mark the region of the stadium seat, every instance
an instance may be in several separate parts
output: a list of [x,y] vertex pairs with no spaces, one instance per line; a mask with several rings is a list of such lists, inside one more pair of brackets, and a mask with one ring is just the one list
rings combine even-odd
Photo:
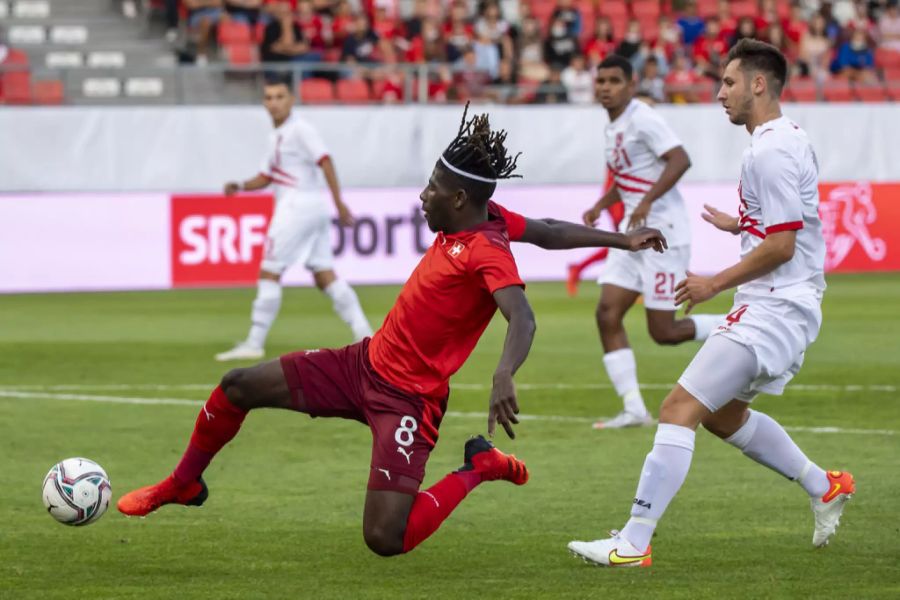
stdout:
[[218,42],[220,45],[243,44],[249,44],[253,42],[253,33],[249,25],[241,22],[233,21],[228,22],[220,22],[218,26]]
[[863,102],[885,102],[889,100],[889,97],[885,88],[882,84],[878,83],[879,84],[867,85],[864,84],[856,86],[855,91],[857,97]]
[[757,3],[753,0],[745,0],[741,1],[733,2],[731,6],[731,14],[735,19],[739,19],[742,17],[756,17],[758,14],[758,8]]
[[80,25],[59,25],[51,27],[50,40],[55,44],[83,44],[87,42],[89,36],[87,27]]
[[697,3],[699,17],[700,16],[705,19],[717,15],[718,6],[718,0],[699,0]]
[[633,17],[640,19],[649,18],[658,19],[661,13],[660,4],[657,0],[633,0],[632,7]]
[[298,88],[301,103],[308,104],[322,104],[333,103],[335,100],[334,86],[330,80],[319,78],[312,78],[301,81]]
[[582,23],[582,30],[586,29],[586,24],[595,22],[595,3],[591,0],[578,0],[575,6],[581,15]]
[[545,34],[549,29],[551,17],[555,9],[555,5],[551,2],[537,2],[532,4],[532,15],[541,24],[542,30]]
[[816,102],[818,99],[815,81],[809,78],[798,78],[790,80],[786,89],[786,100],[796,102]]
[[21,19],[44,19],[50,17],[51,10],[50,3],[46,0],[19,0],[13,4],[13,17]]
[[887,95],[889,99],[895,102],[900,102],[900,80],[896,81],[887,82],[885,86]]
[[119,51],[94,51],[89,53],[87,63],[90,68],[121,68],[125,66],[126,62],[126,58],[124,53]]
[[31,103],[31,74],[27,71],[16,71],[12,72],[6,72],[0,75],[0,90],[2,90],[2,100],[4,104],[12,104],[19,105]]
[[30,64],[29,58],[27,53],[21,50],[13,48],[10,48],[4,61],[4,64],[9,65],[22,65],[26,66]]
[[33,103],[40,105],[59,105],[64,103],[64,87],[62,81],[58,80],[42,80],[33,82],[32,91]]
[[82,92],[85,97],[92,98],[112,98],[120,96],[121,92],[121,83],[118,78],[108,77],[91,77],[83,80],[82,85]]
[[650,41],[655,40],[659,37],[659,24],[658,17],[642,17],[639,19],[642,36],[644,40]]
[[342,79],[337,82],[336,87],[336,95],[338,100],[343,103],[353,103],[357,104],[370,103],[372,100],[368,84],[363,80],[359,79]]
[[628,20],[628,16],[612,16],[610,19],[612,26],[614,40],[621,41],[625,34],[627,28]]
[[126,95],[132,97],[142,97],[147,98],[158,97],[163,94],[164,86],[163,80],[157,77],[131,77],[126,81],[125,90]]
[[621,18],[628,19],[628,8],[624,0],[604,0],[600,6],[599,15],[606,16],[612,18]]
[[84,63],[84,57],[81,52],[73,51],[55,51],[49,52],[45,55],[45,66],[48,68],[64,68],[81,67]]
[[223,47],[223,51],[226,59],[229,65],[240,66],[254,65],[258,63],[258,49],[253,43],[235,43]]
[[884,80],[889,82],[894,81],[900,81],[900,66],[896,67],[885,67],[883,71],[884,75]]
[[823,95],[825,100],[829,102],[852,102],[857,101],[852,88],[848,80],[836,79],[825,83],[823,90]]
[[44,27],[39,25],[17,25],[8,27],[7,38],[10,44],[15,45],[32,45],[43,44],[46,40],[46,31]]
[[881,68],[900,68],[900,52],[881,47],[878,47],[875,52],[875,66]]

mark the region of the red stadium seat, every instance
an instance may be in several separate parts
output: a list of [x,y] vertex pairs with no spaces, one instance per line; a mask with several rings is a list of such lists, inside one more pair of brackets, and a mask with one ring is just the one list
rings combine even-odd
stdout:
[[266,24],[261,20],[256,23],[253,31],[254,35],[254,40],[257,44],[261,44],[263,42],[265,35]]
[[298,87],[301,102],[305,104],[326,104],[335,102],[335,95],[333,83],[327,79],[315,78],[302,80]]
[[896,67],[886,67],[883,69],[884,77],[885,81],[900,81],[900,66]]
[[885,86],[887,94],[889,99],[896,102],[900,102],[900,80],[897,81],[887,82]]
[[584,29],[586,24],[595,20],[595,3],[591,0],[578,0],[575,6],[581,14],[582,22],[582,28]]
[[658,19],[661,13],[660,2],[657,0],[633,0],[632,7],[633,17],[640,19],[649,18]]
[[599,7],[599,14],[605,16],[612,18],[621,18],[628,19],[628,8],[624,0],[604,0]]
[[840,79],[835,79],[824,84],[823,93],[824,99],[829,102],[852,102],[857,101],[849,81]]
[[900,68],[900,52],[880,47],[875,50],[875,66],[881,68]]
[[889,100],[889,97],[886,90],[882,84],[878,83],[878,84],[867,85],[865,84],[857,85],[855,89],[856,95],[862,102],[885,102]]
[[713,16],[716,16],[718,11],[718,0],[699,0],[697,3],[698,13],[702,18],[707,19]]
[[63,104],[64,98],[64,87],[62,81],[58,80],[42,80],[33,82],[32,93],[34,103],[40,105],[58,105]]
[[0,99],[6,104],[31,104],[32,100],[31,89],[31,74],[27,71],[13,71],[4,73],[0,77]]
[[358,79],[343,79],[337,82],[336,89],[336,95],[338,100],[343,103],[351,103],[360,104],[373,102],[368,85],[364,80]]
[[254,65],[258,63],[258,49],[253,43],[233,43],[223,47],[224,54],[229,65],[236,66],[241,66]]
[[218,41],[220,45],[243,44],[248,44],[253,42],[253,33],[249,25],[241,22],[232,21],[218,23]]
[[657,17],[643,17],[639,19],[641,31],[644,40],[650,41],[655,40],[659,37],[659,22]]
[[785,91],[785,96],[786,100],[796,102],[815,102],[818,100],[815,82],[809,78],[798,78],[789,81],[788,85]]
[[549,29],[550,25],[550,20],[555,9],[555,4],[552,2],[536,2],[532,4],[532,15],[541,25],[542,31],[546,33]]
[[13,48],[9,48],[8,52],[3,64],[8,65],[29,65],[29,59],[26,52]]
[[623,38],[627,29],[628,21],[628,17],[622,17],[614,16],[609,18],[612,26],[614,41],[621,41]]
[[753,0],[745,0],[741,1],[733,2],[731,6],[731,14],[736,20],[746,16],[749,17],[756,17],[758,14],[758,8],[757,3]]

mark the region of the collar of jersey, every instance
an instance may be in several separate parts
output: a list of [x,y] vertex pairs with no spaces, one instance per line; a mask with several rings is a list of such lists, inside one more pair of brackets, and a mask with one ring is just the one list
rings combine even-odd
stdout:
[[776,118],[760,124],[755,128],[752,137],[754,139],[758,139],[762,134],[762,133],[767,127],[776,126],[781,122],[786,119],[786,116],[782,114],[782,116]]

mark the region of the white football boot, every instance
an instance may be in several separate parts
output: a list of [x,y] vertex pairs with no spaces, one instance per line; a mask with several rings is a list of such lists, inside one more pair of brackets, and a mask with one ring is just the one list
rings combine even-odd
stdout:
[[252,345],[245,341],[236,344],[235,347],[229,350],[215,355],[215,360],[222,362],[240,360],[260,360],[266,355],[263,349]]
[[810,498],[811,506],[815,520],[815,526],[812,544],[816,547],[825,547],[829,542],[830,538],[834,535],[844,508],[846,504],[852,497],[855,491],[855,482],[851,473],[844,471],[826,471],[830,485],[829,490],[820,498]]
[[604,418],[599,420],[592,425],[593,429],[616,429],[634,427],[643,427],[655,425],[656,421],[648,412],[643,415],[638,415],[624,410],[612,418]]
[[620,537],[618,531],[610,531],[611,538],[587,542],[583,541],[573,541],[568,544],[568,548],[573,555],[596,565],[614,567],[649,567],[652,563],[652,546],[648,546],[645,552],[640,552],[631,543]]

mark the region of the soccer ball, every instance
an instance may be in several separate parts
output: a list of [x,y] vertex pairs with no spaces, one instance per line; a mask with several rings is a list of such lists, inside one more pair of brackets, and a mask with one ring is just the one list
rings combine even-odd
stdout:
[[42,490],[43,503],[50,515],[61,523],[74,526],[88,525],[99,519],[108,508],[111,498],[111,486],[108,475],[99,464],[84,458],[69,458],[53,466],[44,479]]

